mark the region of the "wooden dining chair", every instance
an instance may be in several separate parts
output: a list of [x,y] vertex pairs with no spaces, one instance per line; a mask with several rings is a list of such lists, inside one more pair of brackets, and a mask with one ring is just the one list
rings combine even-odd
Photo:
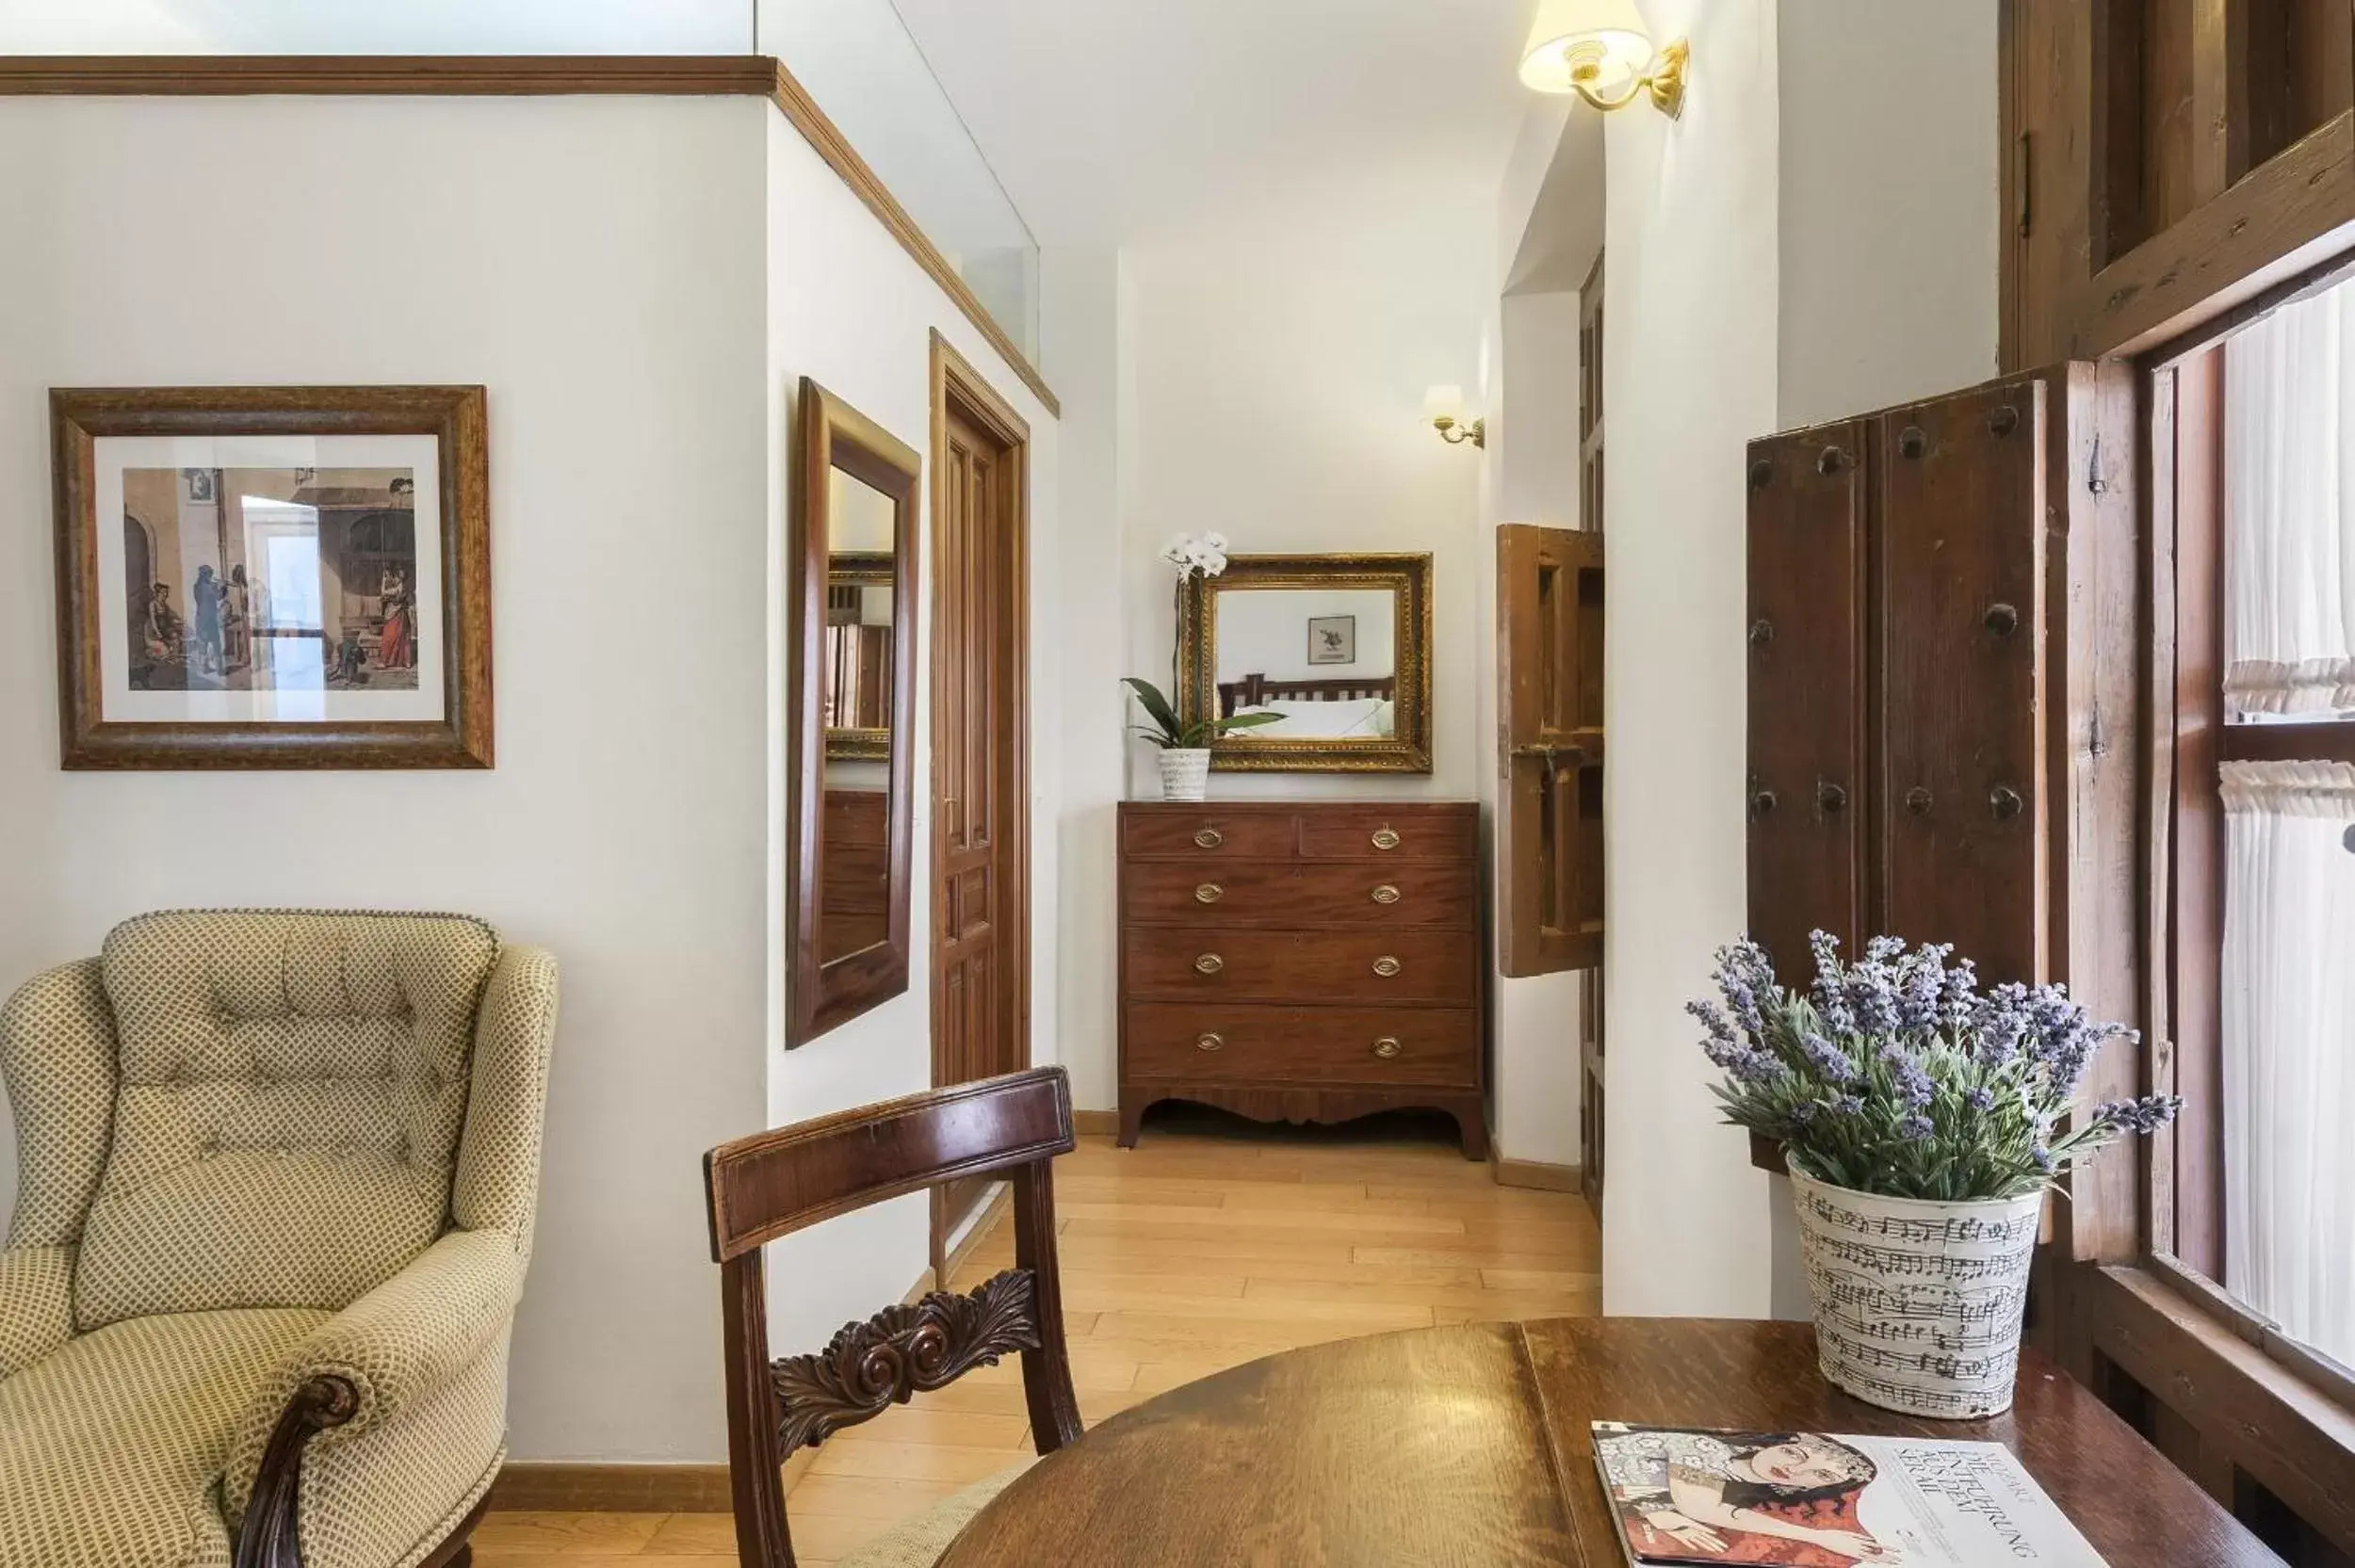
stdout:
[[[1018,1350],[1031,1432],[1042,1456],[1076,1440],[1082,1431],[1067,1357],[1057,1266],[1050,1160],[1075,1147],[1067,1075],[1051,1066],[937,1090],[747,1137],[710,1150],[705,1161],[713,1258],[721,1267],[732,1495],[742,1568],[792,1568],[780,1464],[792,1453]],[[939,1290],[842,1327],[821,1352],[772,1360],[769,1354],[762,1246],[797,1230],[865,1206],[955,1180],[1001,1174],[1013,1188],[1016,1264],[966,1293]],[[851,1558],[840,1568],[931,1568],[961,1526],[1020,1470],[1019,1466],[954,1495]]]

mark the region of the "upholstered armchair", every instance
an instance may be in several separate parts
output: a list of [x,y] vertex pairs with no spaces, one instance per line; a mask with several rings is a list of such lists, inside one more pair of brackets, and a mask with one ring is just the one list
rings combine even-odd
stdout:
[[18,1131],[20,1187],[0,1269],[0,1563],[74,1568],[434,1568],[467,1561],[466,1539],[502,1461],[508,1339],[529,1253],[557,983],[554,961],[463,916],[311,912],[190,912],[140,916],[110,932],[101,956],[38,975],[0,1012],[0,1058]]

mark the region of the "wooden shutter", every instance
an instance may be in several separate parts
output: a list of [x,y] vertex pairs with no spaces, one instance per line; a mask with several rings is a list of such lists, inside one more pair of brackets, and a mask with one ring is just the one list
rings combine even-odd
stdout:
[[2051,630],[2044,599],[2043,382],[2027,380],[1990,385],[1886,412],[1874,421],[1878,486],[1875,642],[1877,697],[1868,694],[1880,739],[1875,816],[1881,850],[1872,912],[1876,929],[1912,941],[1952,942],[1988,981],[2043,979],[2046,908],[2042,831],[2050,800],[2040,731],[2039,649]]
[[1525,525],[1507,525],[1498,529],[1501,743],[1500,829],[1502,972],[1515,977],[1594,967],[1601,961],[1603,931],[1602,696],[1603,596],[1602,540],[1599,534]]

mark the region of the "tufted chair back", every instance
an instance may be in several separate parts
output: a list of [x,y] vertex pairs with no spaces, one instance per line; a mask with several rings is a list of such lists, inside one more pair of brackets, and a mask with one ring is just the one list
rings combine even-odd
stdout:
[[470,917],[421,914],[224,911],[157,913],[130,920],[108,934],[97,971],[115,1032],[111,1131],[73,1269],[73,1311],[77,1333],[133,1317],[257,1306],[343,1308],[399,1270],[438,1237],[451,1218],[454,1173],[467,1111],[477,1016],[500,949],[494,930]]

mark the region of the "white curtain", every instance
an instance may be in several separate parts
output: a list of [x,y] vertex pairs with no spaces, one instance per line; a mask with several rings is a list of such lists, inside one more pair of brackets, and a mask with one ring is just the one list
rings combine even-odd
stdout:
[[2241,713],[2306,714],[2355,708],[2355,302],[2348,288],[2334,288],[2310,299],[2283,307],[2227,340],[2225,351],[2226,598],[2226,694],[2229,706]]
[[2226,1288],[2296,1337],[2341,1361],[2355,1365],[2355,768],[2344,763],[2236,762],[2223,765],[2221,789],[2229,839],[2221,974],[2224,1100]]

